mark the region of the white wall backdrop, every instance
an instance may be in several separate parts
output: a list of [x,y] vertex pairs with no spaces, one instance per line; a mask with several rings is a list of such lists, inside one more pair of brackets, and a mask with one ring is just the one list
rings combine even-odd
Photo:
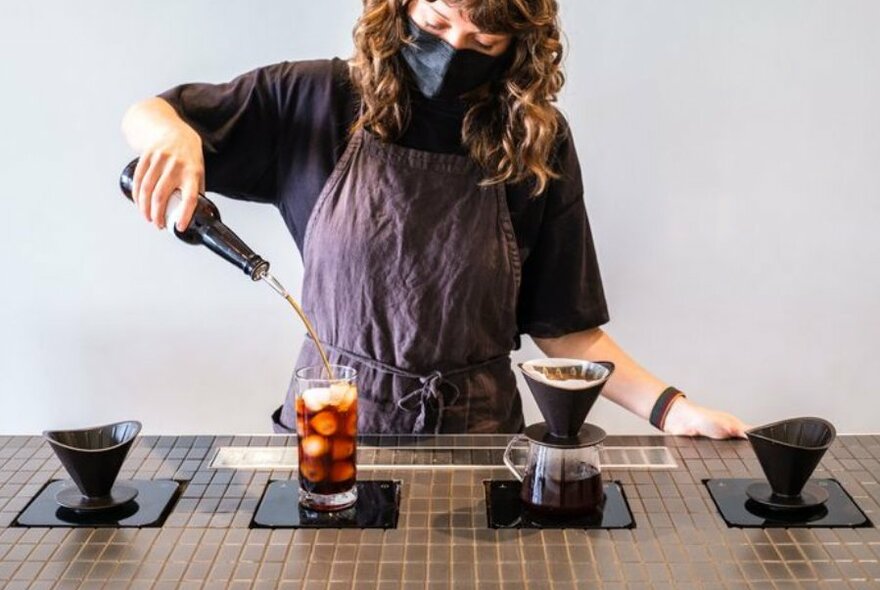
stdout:
[[[568,84],[561,104],[573,125],[585,175],[586,195],[612,313],[609,331],[642,363],[707,404],[726,408],[755,423],[792,415],[821,414],[846,432],[880,431],[875,352],[880,329],[880,108],[880,4],[871,0],[605,0],[562,0],[568,43]],[[115,181],[130,156],[118,127],[128,104],[185,80],[223,81],[253,67],[282,60],[349,55],[351,28],[361,5],[355,0],[302,1],[70,2],[51,0],[38,3],[4,3],[0,10],[0,177],[4,189],[0,241],[5,263],[0,292],[0,434],[16,434],[130,418],[142,419],[148,433],[268,432],[268,414],[283,396],[303,331],[280,299],[203,250],[189,247],[146,225],[120,196]],[[275,209],[217,198],[225,218],[298,293],[303,267]],[[612,432],[649,432],[643,423],[604,402],[591,417]],[[537,355],[530,342],[517,358]],[[538,419],[529,399],[527,420]]]

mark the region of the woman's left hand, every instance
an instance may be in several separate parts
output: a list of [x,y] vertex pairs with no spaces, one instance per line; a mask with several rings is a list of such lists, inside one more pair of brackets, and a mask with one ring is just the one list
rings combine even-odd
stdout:
[[703,436],[714,439],[745,438],[745,430],[749,427],[736,417],[730,414],[700,406],[685,398],[680,398],[670,408],[664,424],[664,431],[669,434],[689,436]]

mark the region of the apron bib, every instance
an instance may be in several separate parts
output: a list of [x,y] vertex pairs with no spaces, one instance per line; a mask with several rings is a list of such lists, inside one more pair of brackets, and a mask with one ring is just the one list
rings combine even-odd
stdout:
[[[362,129],[353,136],[318,198],[304,237],[304,275],[302,303],[333,363],[351,366],[358,371],[358,431],[365,434],[519,432],[523,427],[522,408],[509,356],[516,339],[516,305],[520,279],[520,259],[502,185],[480,188],[481,170],[467,155],[429,153],[383,142]],[[294,432],[290,425],[295,424],[293,379],[284,404],[273,416],[276,432]],[[296,367],[320,364],[320,357],[312,341],[306,338]]]

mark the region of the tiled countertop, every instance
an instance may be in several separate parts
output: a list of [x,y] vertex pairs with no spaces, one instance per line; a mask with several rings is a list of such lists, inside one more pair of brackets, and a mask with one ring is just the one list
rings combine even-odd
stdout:
[[[383,464],[382,469],[363,469],[361,478],[402,480],[402,514],[396,530],[283,530],[249,529],[250,520],[268,480],[295,478],[294,471],[214,470],[209,464],[219,446],[286,446],[296,444],[290,437],[144,437],[136,441],[120,478],[169,478],[188,481],[184,494],[162,528],[126,529],[19,528],[11,526],[16,515],[48,480],[67,477],[49,447],[38,437],[0,437],[0,588],[146,588],[257,587],[276,588],[523,588],[880,588],[880,529],[734,529],[726,527],[700,480],[712,477],[761,477],[760,469],[747,443],[656,437],[610,437],[606,445],[669,445],[679,468],[665,471],[619,470],[602,475],[622,482],[638,525],[632,530],[490,530],[486,526],[483,480],[509,478],[499,459],[506,437],[480,436],[419,439],[420,451],[396,451],[393,447],[359,451],[359,462]],[[837,478],[875,524],[880,518],[880,436],[841,436],[827,454],[815,476]]]

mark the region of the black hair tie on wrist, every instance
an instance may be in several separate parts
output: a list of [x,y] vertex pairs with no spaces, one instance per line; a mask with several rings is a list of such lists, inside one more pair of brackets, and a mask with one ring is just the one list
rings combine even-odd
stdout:
[[649,419],[650,424],[663,432],[666,418],[671,407],[680,397],[686,397],[684,393],[674,387],[670,386],[663,391],[657,399],[651,411]]

